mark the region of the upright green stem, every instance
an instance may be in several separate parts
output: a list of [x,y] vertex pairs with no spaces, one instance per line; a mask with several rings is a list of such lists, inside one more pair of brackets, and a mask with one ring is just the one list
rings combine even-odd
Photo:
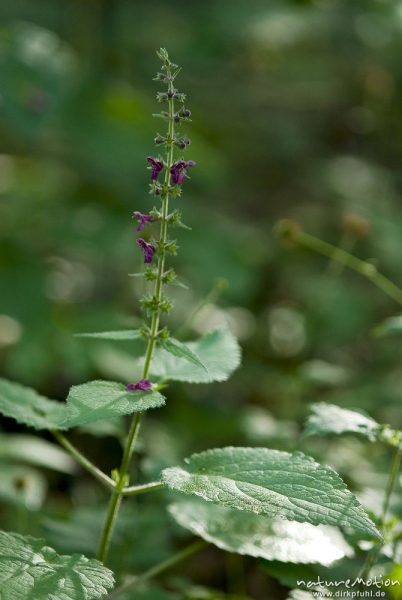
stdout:
[[[145,357],[142,378],[147,380],[159,329],[160,315],[160,303],[162,298],[163,284],[163,277],[165,262],[165,246],[167,239],[170,175],[170,171],[173,164],[174,137],[175,133],[174,128],[174,96],[168,100],[169,108],[166,168],[162,192],[162,210],[159,253],[154,293],[158,307],[152,317],[149,337]],[[98,559],[103,562],[106,560],[111,538],[125,488],[129,482],[129,472],[131,461],[141,422],[142,413],[136,413],[132,419],[124,450],[121,464],[118,475],[115,494],[111,497],[100,541],[98,552]],[[173,83],[170,78],[168,85],[168,91],[173,91]]]

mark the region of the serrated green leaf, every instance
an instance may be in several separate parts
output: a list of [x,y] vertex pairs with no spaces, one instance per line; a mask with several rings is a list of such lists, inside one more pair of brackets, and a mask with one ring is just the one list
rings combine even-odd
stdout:
[[140,330],[121,330],[119,331],[108,331],[102,332],[84,333],[80,333],[74,335],[77,337],[94,338],[112,340],[117,341],[142,339],[142,334]]
[[317,525],[321,524],[343,527],[361,535],[382,539],[381,535],[353,494],[349,490],[334,470],[319,464],[310,457],[298,452],[293,454],[264,448],[240,448],[229,447],[210,450],[192,456],[186,460],[186,469],[179,467],[165,469],[162,473],[162,481],[172,489],[188,494],[198,496],[226,507]]
[[194,352],[185,344],[179,341],[174,338],[169,338],[161,343],[162,348],[175,357],[182,358],[190,362],[196,366],[201,367],[204,371],[208,372],[208,368],[204,365],[195,352]]
[[60,424],[65,418],[66,412],[66,408],[65,404],[50,400],[38,394],[35,390],[7,380],[0,379],[0,413],[15,420],[19,423],[32,427],[37,430],[63,428]]
[[55,550],[46,546],[44,540],[27,537],[12,533],[0,532],[0,598],[8,600],[89,600],[103,598],[114,585],[113,573],[96,560],[77,555],[68,556],[58,555]]
[[312,415],[308,416],[305,429],[303,433],[303,437],[314,435],[357,433],[366,437],[371,441],[375,441],[377,434],[380,429],[380,425],[373,419],[367,415],[353,410],[345,409],[335,405],[324,403],[316,403],[311,405]]
[[88,383],[72,387],[67,398],[67,411],[65,419],[61,425],[65,428],[71,428],[95,421],[143,411],[153,408],[157,408],[165,405],[165,398],[157,391],[138,391],[128,392],[123,384],[106,381],[93,381]]
[[268,518],[264,516],[240,511],[193,499],[174,503],[168,508],[174,518],[180,525],[209,542],[226,551],[272,560],[294,563],[320,563],[327,566],[344,557],[353,555],[353,551],[337,528],[326,525],[315,526],[308,523],[299,523],[278,518]]
[[172,355],[162,348],[157,348],[152,361],[150,371],[152,375],[171,380],[196,383],[209,383],[215,381],[225,381],[240,364],[240,348],[229,328],[225,326],[209,333],[195,342],[186,343],[187,348],[194,352],[207,370],[182,358]]

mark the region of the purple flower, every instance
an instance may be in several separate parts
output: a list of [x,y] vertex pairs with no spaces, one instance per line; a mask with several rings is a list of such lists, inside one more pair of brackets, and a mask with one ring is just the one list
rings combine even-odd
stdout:
[[146,379],[140,379],[139,381],[135,383],[131,383],[126,386],[126,390],[130,392],[133,391],[139,391],[137,390],[143,391],[147,391],[151,389],[152,385],[150,381]]
[[164,163],[162,161],[151,156],[148,156],[147,159],[151,166],[151,180],[157,180],[158,176],[160,172],[163,168],[164,167]]
[[134,211],[132,216],[138,219],[139,223],[137,227],[137,231],[139,232],[143,230],[147,222],[153,222],[154,218],[150,215],[145,215],[138,211]]
[[143,252],[144,259],[144,263],[152,263],[153,257],[156,250],[154,246],[151,244],[146,242],[141,238],[140,238],[136,240],[136,242],[141,248]]
[[187,170],[190,168],[194,167],[196,163],[192,160],[186,161],[180,160],[175,163],[171,166],[170,172],[172,177],[172,181],[175,185],[179,184],[179,185],[183,183],[185,179]]

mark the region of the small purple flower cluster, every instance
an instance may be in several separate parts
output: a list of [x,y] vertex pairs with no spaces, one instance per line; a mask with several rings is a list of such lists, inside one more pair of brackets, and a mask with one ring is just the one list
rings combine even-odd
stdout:
[[140,379],[139,381],[135,383],[131,383],[126,386],[126,390],[129,392],[136,391],[149,391],[152,387],[152,385],[150,381],[146,379]]
[[[183,184],[187,174],[187,170],[194,167],[196,163],[192,160],[185,161],[182,159],[180,159],[171,166],[170,170],[171,180],[174,185],[179,185]],[[159,174],[163,169],[165,165],[162,160],[156,158],[148,155],[147,160],[151,166],[151,180],[155,182],[158,178]]]
[[[187,170],[194,167],[196,163],[192,160],[187,161],[180,159],[173,164],[170,169],[171,182],[175,185],[182,185],[187,175]],[[135,242],[141,247],[143,253],[144,261],[147,264],[152,263],[156,249],[154,245],[145,241],[144,239],[140,238]],[[163,161],[149,155],[146,160],[150,163],[151,169],[151,181],[157,181],[159,174],[165,166]],[[144,214],[139,211],[133,211],[133,217],[138,219],[137,231],[139,232],[143,230],[146,224],[154,221],[154,218],[150,215]]]
[[192,160],[186,161],[180,160],[173,164],[170,170],[172,181],[174,185],[180,185],[184,182],[186,175],[188,169],[194,167],[196,163]]

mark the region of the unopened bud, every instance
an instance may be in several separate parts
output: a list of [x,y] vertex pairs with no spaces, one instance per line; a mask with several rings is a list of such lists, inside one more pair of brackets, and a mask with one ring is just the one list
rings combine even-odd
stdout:
[[276,223],[274,227],[274,231],[277,236],[281,239],[287,242],[294,243],[298,241],[299,236],[301,232],[301,229],[298,223],[292,220],[288,219],[283,219]]
[[358,238],[363,238],[367,237],[370,231],[370,224],[365,218],[358,214],[350,212],[347,212],[342,215],[342,226],[344,230],[354,235]]

